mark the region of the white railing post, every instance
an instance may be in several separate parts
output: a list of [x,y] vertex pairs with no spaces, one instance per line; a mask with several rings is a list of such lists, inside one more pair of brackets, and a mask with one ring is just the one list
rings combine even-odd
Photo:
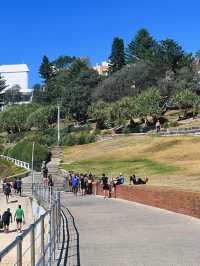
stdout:
[[10,156],[0,155],[0,159],[1,159],[5,160],[10,161],[16,165],[17,166],[24,168],[28,170],[30,170],[30,164],[26,162],[19,160],[18,160],[14,158],[8,157]]

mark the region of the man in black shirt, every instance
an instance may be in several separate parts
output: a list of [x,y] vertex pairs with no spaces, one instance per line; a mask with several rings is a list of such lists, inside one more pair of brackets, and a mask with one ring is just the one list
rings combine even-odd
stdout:
[[4,232],[7,233],[9,232],[9,226],[11,221],[12,224],[12,215],[9,208],[8,207],[7,212],[6,210],[2,216],[2,219],[4,227]]

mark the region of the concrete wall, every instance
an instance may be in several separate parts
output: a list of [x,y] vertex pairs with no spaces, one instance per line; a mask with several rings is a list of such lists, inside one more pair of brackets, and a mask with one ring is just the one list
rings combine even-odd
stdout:
[[[120,185],[122,186],[117,186],[116,197],[119,198],[140,203],[157,207],[184,214],[195,217],[200,218],[200,192],[196,192],[165,187],[158,187],[142,185],[140,186],[136,186]],[[96,186],[96,195],[103,195],[102,187],[99,183]],[[112,197],[115,197],[115,193],[112,191]]]

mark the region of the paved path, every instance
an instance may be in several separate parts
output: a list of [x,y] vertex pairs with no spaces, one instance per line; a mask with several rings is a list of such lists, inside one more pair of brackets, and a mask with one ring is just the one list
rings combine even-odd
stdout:
[[190,217],[147,206],[120,200],[109,199],[105,200],[100,197],[88,196],[84,198],[79,197],[75,198],[73,195],[63,192],[61,198],[65,206],[68,207],[73,216],[80,235],[80,261],[82,266],[122,266],[126,265],[137,266],[200,266],[200,220]]

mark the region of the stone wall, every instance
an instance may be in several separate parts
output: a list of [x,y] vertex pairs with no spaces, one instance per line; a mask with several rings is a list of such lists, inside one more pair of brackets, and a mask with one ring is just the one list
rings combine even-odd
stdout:
[[[116,193],[112,192],[112,197],[123,199],[140,203],[157,207],[184,214],[195,217],[200,218],[200,192],[196,192],[166,187],[159,187],[142,185],[140,186],[136,186],[120,185],[122,186],[117,186]],[[103,195],[102,185],[96,183],[96,195]]]

